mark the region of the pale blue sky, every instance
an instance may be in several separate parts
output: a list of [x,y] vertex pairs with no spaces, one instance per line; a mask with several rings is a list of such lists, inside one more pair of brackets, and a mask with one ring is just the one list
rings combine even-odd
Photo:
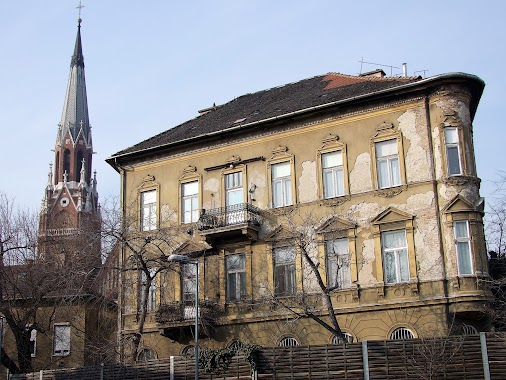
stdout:
[[[119,192],[119,175],[103,161],[112,154],[196,116],[199,109],[228,101],[237,96],[330,72],[357,74],[360,70],[360,59],[399,67],[406,61],[410,76],[416,70],[428,69],[427,76],[450,72],[464,72],[478,75],[487,83],[474,123],[478,172],[483,181],[482,195],[488,196],[492,188],[488,182],[503,168],[506,157],[503,94],[506,87],[505,26],[506,6],[504,1],[323,1],[248,1],[244,0],[184,1],[83,0],[82,33],[90,117],[92,123],[95,155],[93,164],[98,173],[98,189],[102,199]],[[38,208],[43,195],[61,114],[77,27],[77,0],[3,0],[0,4],[0,67],[1,189],[17,199],[18,204]],[[373,70],[376,66],[364,66],[364,71]]]

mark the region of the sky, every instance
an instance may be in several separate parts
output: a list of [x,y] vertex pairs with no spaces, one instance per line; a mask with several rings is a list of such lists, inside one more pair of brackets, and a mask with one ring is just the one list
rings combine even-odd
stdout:
[[[482,196],[489,196],[506,159],[503,97],[506,86],[506,22],[506,1],[440,1],[398,1],[278,0],[274,1],[222,0],[204,1],[132,0],[83,0],[81,27],[90,119],[93,128],[94,160],[100,198],[105,199],[119,194],[119,176],[104,160],[112,154],[197,116],[198,110],[227,102],[238,96],[331,72],[355,75],[381,66],[359,63],[363,61],[397,67],[391,73],[400,75],[402,63],[407,63],[409,75],[431,76],[451,72],[464,72],[479,76],[487,83],[473,123],[478,174],[482,180]],[[0,8],[0,190],[14,198],[18,206],[38,209],[43,197],[61,115],[77,29],[78,0],[1,0]]]

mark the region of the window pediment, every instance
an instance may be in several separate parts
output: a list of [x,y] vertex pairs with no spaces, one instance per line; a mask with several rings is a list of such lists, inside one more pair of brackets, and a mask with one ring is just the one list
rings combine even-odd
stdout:
[[446,204],[443,208],[444,213],[468,212],[472,212],[476,211],[476,210],[473,204],[459,194],[459,195],[455,196],[451,201]]
[[415,217],[410,214],[397,209],[392,207],[389,207],[378,215],[377,217],[372,220],[372,224],[377,225],[399,222],[403,222],[411,220]]
[[271,233],[264,239],[267,242],[277,242],[291,240],[294,238],[294,233],[291,231],[280,225]]
[[145,189],[149,189],[153,188],[158,187],[159,183],[155,182],[155,176],[148,174],[142,180],[142,182],[138,189],[141,190]]
[[349,221],[336,216],[333,216],[325,221],[316,229],[316,233],[323,234],[339,231],[350,230],[348,229],[353,229],[357,226]]
[[455,111],[448,111],[450,112],[445,112],[443,122],[441,123],[441,127],[457,127],[461,126],[461,121]]

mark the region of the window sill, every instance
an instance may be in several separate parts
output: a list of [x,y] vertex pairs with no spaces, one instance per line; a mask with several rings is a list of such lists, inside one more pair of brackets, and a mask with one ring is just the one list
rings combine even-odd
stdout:
[[396,186],[387,188],[378,189],[376,190],[374,195],[377,196],[385,197],[386,198],[390,198],[395,196],[399,194],[403,191],[406,190],[407,186],[405,185],[398,185],[400,186]]
[[329,207],[342,205],[343,204],[351,199],[350,195],[344,195],[340,196],[331,198],[321,199],[319,205],[322,206],[329,206]]
[[476,177],[464,175],[453,175],[446,178],[442,181],[442,182],[449,185],[460,186],[470,184],[478,185],[481,183],[481,179],[480,179]]

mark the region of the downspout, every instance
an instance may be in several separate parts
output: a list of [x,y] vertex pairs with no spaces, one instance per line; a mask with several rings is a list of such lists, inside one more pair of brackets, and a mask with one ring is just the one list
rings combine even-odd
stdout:
[[449,315],[449,304],[448,299],[449,295],[448,286],[446,266],[446,259],[443,238],[443,231],[442,226],[439,200],[438,183],[436,176],[433,139],[430,112],[429,99],[427,95],[424,97],[426,122],[427,128],[427,134],[429,138],[429,149],[430,159],[429,161],[431,166],[432,182],[435,202],[436,218],[439,235],[438,233],[440,247],[440,251],[442,259],[443,273],[443,285],[446,309],[446,314]]
[[[124,335],[123,337],[124,325],[125,299],[124,293],[125,275],[125,271],[123,270],[125,250],[124,242],[122,241],[121,243],[118,266],[120,272],[119,275],[118,298],[119,302],[118,325],[118,343],[119,347],[120,363],[124,362],[125,358]],[[120,229],[122,229],[126,214],[125,201],[126,203],[126,177],[125,170],[119,166],[120,172]]]

